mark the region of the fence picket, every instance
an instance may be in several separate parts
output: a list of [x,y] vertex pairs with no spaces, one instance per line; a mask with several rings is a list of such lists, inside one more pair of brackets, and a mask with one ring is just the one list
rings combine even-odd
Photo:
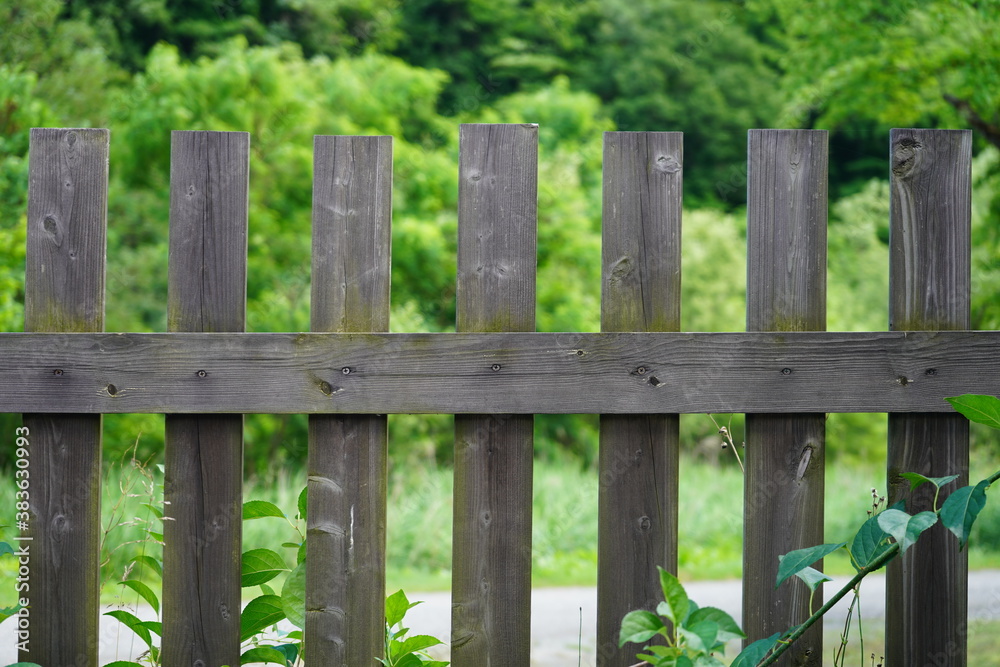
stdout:
[[[679,460],[679,417],[671,414],[605,415],[600,420],[598,584],[598,665],[626,667],[635,663],[633,648],[617,649],[621,617],[636,608],[654,610],[661,595],[657,565],[676,574]],[[607,132],[604,136],[602,331],[680,331],[680,279],[683,136],[680,132]],[[626,370],[636,378],[656,385],[667,369],[650,358]]]
[[[971,193],[971,131],[896,130],[890,134],[891,186],[890,229],[890,329],[897,331],[969,329],[970,323]],[[942,525],[935,526],[922,538],[919,547],[910,550],[888,566],[886,592],[886,665],[944,664],[961,667],[967,664],[967,555]],[[890,413],[887,464],[888,503],[906,500],[909,513],[932,509],[933,494],[928,486],[910,494],[908,481],[898,476],[904,472],[918,472],[926,476],[961,475],[942,490],[941,503],[953,489],[968,484],[969,452],[969,422],[961,415],[920,413],[907,415]],[[931,378],[931,368],[914,375],[901,375],[897,382],[903,386]]]
[[[164,537],[163,586],[163,664],[168,665],[238,665],[240,658],[243,415],[167,415],[165,427]],[[249,134],[241,132],[177,132],[172,132],[168,290],[168,327],[170,331],[220,332],[245,330],[249,152]],[[213,383],[226,373],[224,368],[195,371],[192,375],[202,383]]]
[[[322,665],[365,665],[384,655],[384,598],[385,586],[387,422],[385,415],[309,416],[307,539],[305,636],[310,660]],[[392,172],[392,137],[316,136],[314,147],[313,237],[311,330],[316,331],[349,332],[388,331],[389,320]],[[333,396],[345,373],[367,373],[363,366],[328,367],[313,389],[319,396]]]
[[[27,589],[32,624],[28,650],[19,650],[20,660],[47,665],[97,666],[100,542],[101,437],[102,417],[98,414],[47,415],[25,414],[23,420],[30,444],[29,529],[17,546],[28,549],[30,564]],[[25,331],[100,332],[104,326],[106,223],[110,131],[103,129],[33,129],[30,135],[28,213],[25,296]],[[65,372],[57,367],[45,371],[48,379],[58,381]]]
[[[751,130],[748,137],[747,331],[787,331],[826,330],[827,132],[816,130]],[[792,579],[775,588],[779,556],[793,550],[823,544],[825,414],[784,415],[754,414],[746,416],[746,469],[744,489],[744,540],[743,621],[748,643],[799,624],[809,616],[809,591],[802,582]],[[779,665],[822,665],[822,624],[815,624],[780,661]],[[817,592],[816,607],[821,603],[821,591]],[[798,369],[786,368],[792,375]]]
[[[452,597],[452,663],[457,667],[528,665],[530,648],[531,516],[533,455],[533,415],[499,415],[456,415]],[[460,131],[457,326],[458,331],[534,331],[536,257],[538,128],[534,125],[497,125],[463,124]],[[516,362],[495,362],[486,357],[483,361],[484,383],[518,370]]]
[[[608,133],[605,137],[602,334],[535,334],[538,127],[534,125],[462,125],[460,138],[457,330],[454,334],[388,334],[392,159],[391,137],[316,137],[315,150],[312,334],[245,334],[249,135],[235,132],[174,132],[172,139],[168,329],[167,334],[103,334],[108,130],[43,129],[31,131],[24,333],[0,333],[0,411],[24,411],[32,448],[29,520],[31,642],[18,657],[43,664],[98,665],[100,416],[109,412],[166,412],[163,664],[239,665],[243,412],[310,413],[306,639],[311,663],[365,665],[384,650],[386,412],[455,413],[452,660],[456,667],[530,664],[533,413],[601,413],[597,658],[602,667],[634,665],[632,648],[616,648],[620,619],[630,609],[655,607],[659,594],[656,565],[677,571],[678,412],[747,411],[743,625],[752,640],[799,623],[807,613],[808,593],[797,580],[774,589],[777,555],[823,542],[824,412],[889,411],[888,502],[906,498],[911,512],[930,508],[926,489],[910,494],[900,472],[961,476],[945,493],[968,480],[968,423],[940,399],[960,393],[1000,393],[1000,332],[969,332],[971,132],[895,129],[892,134],[890,332],[825,334],[827,134],[819,131],[755,130],[749,133],[747,334],[679,334],[682,138],[679,132]],[[967,557],[939,525],[888,569],[885,664],[966,664]],[[818,626],[789,652],[784,664],[820,665],[823,647]]]

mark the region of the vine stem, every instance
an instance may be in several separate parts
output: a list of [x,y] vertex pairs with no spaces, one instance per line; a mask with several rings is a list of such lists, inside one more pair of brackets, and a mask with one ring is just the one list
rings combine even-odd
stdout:
[[766,658],[762,662],[758,663],[758,667],[765,667],[772,664],[800,637],[828,611],[869,574],[880,569],[899,553],[899,543],[894,543],[868,567],[859,572],[827,602],[785,639],[780,640],[775,650]]
[[[765,667],[774,663],[777,659],[783,653],[830,609],[869,574],[882,568],[899,553],[900,548],[898,543],[894,542],[889,548],[866,568],[862,568],[857,574],[826,603],[785,639],[779,641],[778,645],[772,653],[756,666]],[[985,480],[991,485],[1000,479],[1000,469]]]

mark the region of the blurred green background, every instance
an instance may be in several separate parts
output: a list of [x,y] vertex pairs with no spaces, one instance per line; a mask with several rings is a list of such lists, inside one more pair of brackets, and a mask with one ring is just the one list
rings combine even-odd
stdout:
[[[446,331],[454,329],[458,124],[462,122],[534,122],[540,125],[537,323],[540,331],[598,331],[600,326],[601,134],[608,130],[679,130],[685,133],[682,328],[694,331],[744,330],[746,133],[749,128],[789,127],[830,130],[829,330],[886,330],[888,295],[888,132],[890,127],[972,128],[974,135],[974,328],[1000,327],[1000,1],[658,0],[1,0],[0,22],[0,331],[22,331],[28,136],[31,126],[111,128],[106,328],[110,331],[165,331],[170,130],[235,130],[251,132],[248,331],[303,331],[309,328],[312,137],[316,134],[392,134],[395,138],[391,329],[395,331]],[[306,418],[249,414],[246,419],[246,472],[251,488],[268,489],[281,474],[302,472],[306,449]],[[565,470],[563,480],[596,479],[597,417],[539,415],[536,420],[536,452],[544,470]],[[449,416],[392,416],[391,471],[431,479],[449,469],[452,453]],[[833,465],[875,472],[884,461],[885,419],[883,415],[834,415],[829,419],[828,456]],[[139,459],[161,460],[162,416],[106,416],[105,459],[117,462],[138,439]],[[691,415],[681,420],[685,465],[733,469],[710,419]],[[975,454],[986,468],[1000,456],[995,436],[975,430]],[[13,434],[19,415],[0,415],[0,434]],[[1,447],[0,469],[10,475],[13,447]],[[993,518],[991,537],[1000,542],[1000,519]],[[872,484],[855,489],[863,505]]]

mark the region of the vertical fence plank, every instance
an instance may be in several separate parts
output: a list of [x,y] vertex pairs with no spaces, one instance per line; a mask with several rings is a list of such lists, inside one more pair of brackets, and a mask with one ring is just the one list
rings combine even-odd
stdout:
[[[239,664],[241,593],[240,583],[243,446],[243,415],[166,416],[165,469],[164,575],[163,596],[163,663],[169,665],[194,665],[204,667]],[[172,132],[168,294],[168,327],[169,331],[236,332],[245,331],[249,145],[249,134],[241,132]],[[193,380],[208,383],[225,374],[225,368],[191,369]]]
[[[677,574],[677,524],[679,416],[675,415],[600,416],[598,598],[598,664],[606,667],[634,665],[636,645],[617,648],[621,620],[628,611],[641,608],[654,610],[661,596],[657,565]],[[680,331],[680,272],[683,136],[680,132],[609,132],[604,134],[602,331]],[[640,380],[655,378],[656,367],[651,363],[627,370]]]
[[[28,551],[30,560],[28,599],[31,613],[30,641],[20,647],[19,659],[46,665],[83,665],[97,667],[98,647],[101,444],[101,415],[24,415],[30,449],[29,524],[17,546]],[[96,332],[104,330],[106,227],[108,161],[110,132],[105,129],[32,129],[30,142],[25,299],[25,332],[57,331]],[[62,370],[52,369],[53,391],[58,391]]]
[[[531,530],[533,431],[533,415],[459,415],[455,417],[455,465],[453,542],[452,663],[457,667],[528,665],[530,650]],[[457,331],[534,331],[537,221],[537,125],[462,125],[460,130]],[[481,371],[485,383],[509,370],[484,358]]]
[[[748,206],[747,331],[793,331],[826,330],[826,296],[828,132],[811,130],[751,130],[748,137]],[[779,554],[823,543],[825,431],[824,414],[785,416],[763,414],[746,416],[743,624],[748,643],[799,624],[809,616],[809,590],[802,582],[794,578],[775,588]],[[782,659],[781,665],[822,665],[822,626],[816,623]],[[794,374],[797,368],[775,369],[776,373]]]
[[[385,415],[310,415],[309,422],[306,611],[306,641],[310,661],[324,665],[365,665],[384,654],[384,626],[387,423]],[[318,332],[385,332],[389,327],[392,171],[392,137],[316,136],[314,146],[313,243],[311,329]],[[342,379],[343,368],[330,368],[328,377],[318,380],[316,390],[330,395]],[[346,371],[364,373],[364,368]]]
[[[897,331],[967,329],[970,325],[971,203],[971,131],[895,129],[890,136],[891,183],[890,236],[890,329]],[[886,665],[967,665],[967,552],[959,552],[957,540],[938,524],[922,536],[919,544],[891,563],[887,571]],[[942,490],[940,502],[955,488],[968,484],[969,446],[968,421],[959,414],[890,414],[887,468],[890,504],[905,499],[910,514],[931,509],[934,495],[927,486],[910,494],[908,481],[899,476],[905,472],[918,472],[927,476],[961,475]],[[900,377],[898,382],[904,386],[921,378]]]

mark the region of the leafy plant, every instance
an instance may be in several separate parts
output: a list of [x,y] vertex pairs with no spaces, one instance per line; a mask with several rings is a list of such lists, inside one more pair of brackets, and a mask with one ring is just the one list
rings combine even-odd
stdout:
[[403,626],[403,621],[407,611],[421,602],[410,602],[403,591],[399,590],[386,598],[385,658],[377,658],[378,662],[385,667],[410,667],[424,665],[431,667],[445,667],[450,663],[432,659],[425,651],[429,648],[444,643],[437,638],[427,635],[406,636],[410,629]]
[[618,646],[628,643],[644,643],[655,637],[663,637],[665,644],[647,644],[637,657],[656,667],[707,667],[724,665],[714,655],[724,653],[726,642],[746,637],[731,616],[721,609],[710,607],[699,608],[697,604],[690,600],[683,586],[676,577],[658,566],[661,587],[664,599],[657,607],[656,614],[643,610],[632,611],[623,618]]
[[[304,619],[305,493],[305,488],[298,497],[298,513],[291,519],[275,504],[267,501],[251,500],[243,504],[243,522],[260,519],[282,519],[293,530],[294,538],[281,545],[294,553],[294,565],[289,566],[283,556],[270,549],[250,549],[242,554],[241,583],[244,588],[260,587],[261,593],[244,607],[241,616],[241,641],[245,644],[240,663],[270,663],[291,667],[302,664]],[[142,483],[146,495],[144,505],[153,517],[145,520],[146,539],[142,540],[140,553],[131,559],[122,577],[120,585],[134,592],[153,609],[157,616],[156,620],[143,620],[123,605],[106,613],[134,632],[148,647],[138,661],[115,661],[105,667],[142,667],[143,663],[155,667],[161,664],[159,639],[162,635],[162,624],[159,618],[160,602],[155,590],[142,578],[152,573],[162,580],[162,557],[158,551],[146,552],[148,544],[163,544],[161,522],[167,520],[155,499],[162,499],[162,484],[154,484],[152,474],[144,465],[133,458],[131,462],[132,473],[124,478],[121,487],[123,497],[141,495],[134,491],[136,474]],[[105,542],[110,532],[122,525],[120,510],[117,505],[104,532]],[[282,635],[276,628],[276,624],[287,618],[297,629]],[[283,573],[289,573],[279,594],[268,584]]]
[[[776,587],[794,575],[810,588],[810,616],[803,623],[788,630],[751,643],[731,662],[731,667],[764,667],[772,664],[817,621],[851,591],[855,595],[848,614],[847,627],[858,598],[862,579],[885,566],[888,562],[914,545],[924,532],[940,521],[959,540],[960,550],[966,546],[972,526],[986,503],[986,492],[1000,477],[999,471],[976,484],[963,487],[952,492],[939,508],[940,488],[955,480],[959,475],[932,478],[916,473],[903,473],[902,477],[910,481],[911,491],[927,483],[936,487],[931,510],[909,515],[902,502],[880,512],[881,499],[873,489],[873,508],[851,541],[799,549],[780,556]],[[658,567],[664,597],[655,614],[642,610],[632,611],[623,618],[619,644],[645,642],[658,635],[665,637],[666,645],[647,645],[636,657],[655,667],[693,667],[723,664],[713,655],[724,648],[725,640],[745,636],[728,615],[704,619],[677,579]],[[856,574],[819,609],[812,612],[812,596],[820,584],[832,579],[810,566],[839,549],[847,550]],[[1000,430],[1000,397],[967,394],[947,399],[957,411],[972,420]],[[843,644],[836,654],[835,664],[843,665]]]

